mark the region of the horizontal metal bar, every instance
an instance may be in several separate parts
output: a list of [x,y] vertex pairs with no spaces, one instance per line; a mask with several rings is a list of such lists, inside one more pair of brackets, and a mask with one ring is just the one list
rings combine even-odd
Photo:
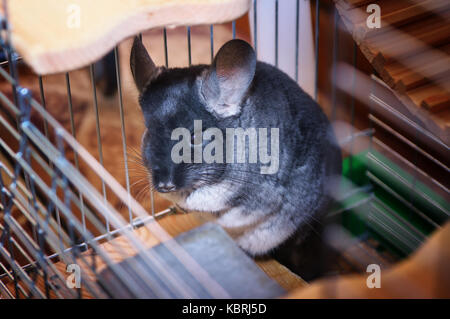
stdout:
[[[0,67],[6,65],[8,65],[10,61],[6,60],[1,62],[0,63]],[[14,58],[14,62],[18,62],[23,60],[24,59],[20,56],[16,56],[18,57]]]
[[[32,107],[42,114],[54,128],[57,134],[61,136],[70,147],[77,150],[79,155],[83,158],[88,166],[97,174],[102,177],[118,198],[124,202],[130,201],[130,205],[135,215],[142,218],[148,215],[144,208],[133,198],[130,198],[128,194],[118,182],[113,178],[111,174],[102,167],[83,147],[38,103],[32,98],[30,102]],[[212,296],[224,298],[229,297],[227,292],[181,247],[174,241],[167,241],[172,237],[157,223],[148,223],[147,228],[156,238],[165,243],[166,247],[170,250],[186,268],[203,286]],[[77,176],[77,179],[71,181],[76,185],[80,185],[81,190],[86,192],[89,188],[88,194],[84,193],[88,198],[94,195],[90,192],[93,188],[85,184],[83,176]],[[148,253],[140,243],[136,242],[132,234],[124,230],[125,234],[133,243],[139,247],[139,251],[148,257]],[[119,214],[111,214],[111,219],[116,219],[117,223],[119,219],[124,223]],[[105,209],[103,203],[98,203],[104,210],[100,209],[100,212],[109,214],[110,209]],[[64,171],[71,167],[70,163],[65,163]],[[59,156],[54,157],[48,157],[55,159]],[[36,134],[41,134],[37,130]]]
[[9,83],[16,86],[17,85],[18,85],[15,79],[7,72],[1,67],[0,68],[0,75],[4,77],[8,82],[11,82]]
[[0,292],[2,292],[1,297],[7,299],[14,299],[14,297],[12,293],[9,290],[5,284],[1,281],[0,282]]
[[338,209],[330,213],[326,216],[327,220],[329,218],[332,218],[346,211],[349,211],[354,209],[360,206],[370,202],[373,198],[372,194],[371,193],[368,197],[364,198],[353,204],[349,206]]
[[399,242],[408,247],[408,251],[402,250],[397,244],[396,247],[401,250],[405,253],[409,253],[414,250],[419,246],[421,242],[415,243],[402,236],[395,230],[388,226],[386,222],[380,219],[380,217],[387,219],[392,225],[396,225],[396,227],[401,229],[403,227],[399,223],[394,220],[389,216],[382,212],[379,208],[372,204],[371,208],[375,210],[378,214],[370,214],[369,218],[373,229],[373,223],[377,224],[381,228],[386,231]]
[[448,172],[450,171],[448,167],[443,163],[418,146],[407,138],[402,135],[396,131],[390,126],[386,124],[382,121],[373,115],[369,113],[369,119],[373,122],[380,126],[387,131],[417,151],[441,167]]
[[444,191],[445,192],[450,195],[450,190],[443,185],[438,181],[429,175],[424,171],[409,161],[397,152],[388,146],[380,140],[374,136],[373,141],[373,142],[381,148],[385,150],[401,161],[406,165],[410,167],[420,174],[428,179],[434,184]]
[[369,98],[378,105],[399,119],[403,122],[410,126],[415,130],[428,138],[448,151],[449,147],[438,138],[428,131],[418,125],[413,121],[379,98],[372,93],[370,93]]
[[374,183],[381,187],[386,191],[397,199],[414,212],[423,219],[425,220],[431,225],[436,228],[440,228],[440,225],[435,222],[425,214],[421,211],[415,207],[409,202],[387,185],[384,183],[374,175],[370,172],[368,170],[365,175]]
[[[375,195],[374,199],[374,203],[375,202],[381,206],[391,214],[397,217],[401,222],[405,224],[405,225],[408,229],[407,231],[415,234],[414,238],[418,244],[422,243],[428,238],[422,233],[413,225],[406,219],[400,216],[392,209],[381,200],[377,197]],[[401,228],[405,229],[404,227]]]
[[[38,296],[40,298],[44,299],[45,297],[44,293],[33,284],[33,280],[30,278],[26,272],[22,270],[20,266],[16,264],[14,260],[2,245],[0,245],[0,254],[8,263],[11,266],[21,279],[21,283],[22,282],[28,287],[30,291],[34,296]],[[4,218],[5,222],[9,216],[5,216]]]
[[371,137],[374,135],[375,131],[373,128],[369,128],[364,130],[353,133],[347,137],[339,143],[341,146],[352,142],[357,139],[361,137]]
[[443,207],[432,198],[431,198],[426,194],[421,191],[420,191],[412,185],[399,174],[387,166],[382,162],[370,153],[369,152],[368,157],[379,165],[385,170],[389,172],[392,175],[405,186],[410,190],[428,202],[437,209],[444,213],[449,217],[450,213]]
[[[16,220],[12,217],[10,217],[10,222],[7,221],[8,225],[13,229],[16,236],[20,236],[19,238],[21,241],[34,256],[35,254],[35,263],[30,264],[35,268],[38,263],[42,269],[50,269],[49,276],[54,279],[56,275],[56,277],[59,281],[61,283],[61,287],[65,287],[65,278],[62,277],[60,273],[53,264],[44,258],[40,258],[39,253],[41,251],[40,247],[34,246],[36,245]],[[59,298],[63,297],[59,291],[54,285],[53,282],[48,282],[52,290]],[[70,289],[66,292],[74,297],[76,297]],[[26,270],[25,266],[21,266],[22,269]],[[41,277],[43,277],[43,273],[41,269]]]
[[[153,220],[153,216],[147,216],[149,217],[143,220],[136,218],[134,219],[132,224],[127,224],[124,228],[135,229],[141,227],[145,224]],[[99,242],[110,237],[113,237],[117,235],[120,235],[123,230],[123,227],[109,232],[105,234],[97,236],[92,240]],[[174,211],[170,208],[155,214],[155,218],[161,217]],[[55,253],[45,258],[50,260],[59,257],[60,253]],[[75,246],[81,249],[87,249],[88,245],[84,243]],[[64,252],[69,252],[76,247],[70,247],[64,250]]]

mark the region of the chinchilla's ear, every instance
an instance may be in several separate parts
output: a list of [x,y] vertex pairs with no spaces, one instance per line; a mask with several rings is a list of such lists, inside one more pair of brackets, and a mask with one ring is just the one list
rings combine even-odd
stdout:
[[160,72],[160,68],[156,67],[149,55],[140,38],[136,36],[134,39],[130,57],[130,64],[131,70],[136,86],[141,94],[146,87]]
[[216,56],[210,68],[202,80],[201,92],[206,101],[208,110],[220,117],[226,117],[235,115],[240,112],[240,105],[243,98],[247,92],[254,77],[256,64],[256,56],[252,47],[246,42],[242,40],[231,40],[222,46]]

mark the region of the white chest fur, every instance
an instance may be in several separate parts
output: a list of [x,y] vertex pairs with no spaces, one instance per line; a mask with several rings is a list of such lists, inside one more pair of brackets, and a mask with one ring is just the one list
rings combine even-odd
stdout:
[[[202,187],[191,193],[176,192],[161,194],[182,208],[188,211],[213,212],[217,214],[216,222],[224,228],[231,237],[235,239],[239,246],[249,253],[255,255],[264,253],[276,246],[283,240],[293,232],[291,230],[285,232],[281,231],[274,219],[276,216],[271,215],[270,212],[253,212],[250,214],[241,207],[230,207],[228,203],[234,192],[231,183],[223,182],[214,185]],[[272,223],[275,226],[271,227]]]
[[162,195],[175,203],[185,210],[208,212],[220,212],[229,209],[228,201],[234,193],[233,186],[228,182],[223,182],[216,184],[202,187],[188,194],[184,194],[180,192],[168,193]]

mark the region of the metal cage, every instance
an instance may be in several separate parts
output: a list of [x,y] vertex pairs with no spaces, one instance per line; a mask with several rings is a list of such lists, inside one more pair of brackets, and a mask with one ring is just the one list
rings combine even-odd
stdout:
[[[57,121],[48,108],[49,98],[42,76],[36,75],[37,94],[22,84],[19,65],[24,61],[14,50],[8,20],[7,0],[2,2],[4,15],[0,17],[1,46],[5,56],[0,66],[0,75],[7,91],[0,91],[0,126],[2,130],[0,164],[0,297],[5,298],[85,298],[80,288],[67,286],[67,277],[78,264],[82,266],[81,276],[86,293],[92,297],[105,298],[124,285],[137,297],[147,296],[142,282],[158,297],[198,297],[184,279],[180,278],[160,255],[149,250],[133,231],[143,226],[173,253],[189,272],[215,298],[229,297],[222,287],[184,251],[158,223],[158,218],[174,212],[173,208],[155,212],[154,197],[150,191],[150,213],[134,198],[131,191],[130,164],[134,159],[127,142],[125,120],[127,109],[123,98],[119,51],[117,46],[109,55],[115,67],[113,86],[116,90],[115,102],[119,109],[123,165],[126,184],[122,185],[103,166],[103,149],[100,121],[101,117],[96,76],[99,64],[89,65],[91,105],[94,111],[98,160],[78,142],[73,109],[74,92],[71,87],[71,76],[68,71],[65,76],[68,128]],[[352,237],[372,249],[389,253],[399,260],[414,251],[430,234],[449,218],[448,183],[435,176],[448,176],[448,146],[437,137],[408,117],[394,104],[391,92],[378,79],[375,71],[372,77],[365,77],[358,70],[358,47],[355,41],[350,47],[340,47],[341,37],[349,37],[339,15],[330,1],[310,1],[314,35],[313,42],[315,60],[314,97],[328,106],[326,112],[341,132],[340,141],[345,154],[342,188],[336,195],[338,203],[328,216],[340,226],[338,248],[349,253],[351,244],[347,240]],[[328,31],[332,36],[331,66],[322,80],[320,74],[321,53],[324,27],[320,16],[324,7],[333,18],[334,23]],[[301,52],[299,15],[303,0],[291,1],[296,7],[296,15],[292,22],[294,33],[294,77],[297,81],[302,71],[299,67]],[[260,28],[261,1],[254,0],[252,10],[249,14],[252,25],[251,37],[256,50],[261,50],[259,43],[265,37]],[[279,1],[273,1],[274,33],[274,63],[277,67],[282,56],[279,46]],[[124,259],[133,254],[140,254],[143,265],[131,264],[132,272],[114,262],[113,256],[118,255]],[[171,65],[168,50],[171,36],[165,27],[161,32],[166,67]],[[117,279],[105,284],[98,272],[107,266]],[[191,26],[186,31],[188,65],[192,64]],[[211,42],[204,48],[214,56],[214,25],[207,26]],[[232,21],[229,38],[237,38],[236,21]],[[321,81],[331,88],[327,96],[321,94]],[[419,161],[432,162],[432,174]],[[80,170],[80,164],[91,171],[89,179]],[[157,273],[160,281],[156,281],[149,274],[149,269]],[[113,196],[122,205],[118,208],[110,203]],[[383,256],[370,259],[380,263],[386,262]],[[397,149],[390,142],[394,139],[402,146]],[[363,265],[360,254],[353,255]],[[121,243],[112,240],[119,236],[123,239]],[[107,250],[104,245],[105,241],[111,244]],[[162,290],[161,282],[167,287]]]

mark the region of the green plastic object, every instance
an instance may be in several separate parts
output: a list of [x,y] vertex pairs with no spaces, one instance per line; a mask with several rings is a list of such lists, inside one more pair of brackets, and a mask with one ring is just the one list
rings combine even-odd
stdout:
[[415,178],[376,150],[368,150],[343,159],[343,173],[337,209],[341,212],[341,224],[355,236],[371,236],[384,245],[386,249],[401,257],[407,256],[421,245],[434,230],[449,219],[450,203],[445,199],[434,192],[423,183]]

